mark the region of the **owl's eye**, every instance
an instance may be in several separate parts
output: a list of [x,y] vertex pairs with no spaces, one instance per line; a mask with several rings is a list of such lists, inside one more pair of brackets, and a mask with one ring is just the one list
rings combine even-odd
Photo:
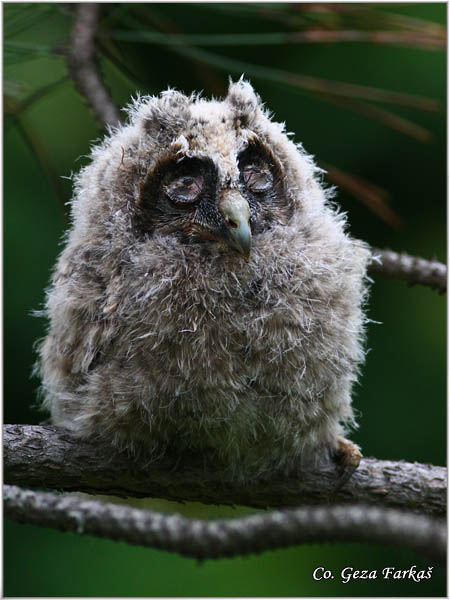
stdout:
[[247,188],[254,193],[259,194],[269,191],[273,186],[273,176],[270,170],[261,166],[255,165],[247,165],[242,170],[242,178]]
[[179,177],[167,184],[163,186],[164,193],[175,205],[189,205],[198,201],[204,186],[204,180],[202,176],[198,175],[199,176],[183,176]]

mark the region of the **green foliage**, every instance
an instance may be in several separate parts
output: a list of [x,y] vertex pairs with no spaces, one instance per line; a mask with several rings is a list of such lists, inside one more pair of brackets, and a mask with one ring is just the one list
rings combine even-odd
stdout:
[[[445,260],[445,54],[445,4],[372,5],[345,4],[123,3],[105,4],[97,38],[102,72],[116,102],[124,106],[136,92],[155,94],[171,85],[186,92],[203,89],[206,95],[225,93],[229,77],[246,73],[270,109],[321,163],[345,172],[356,185],[341,187],[337,200],[349,214],[351,232],[372,245]],[[45,333],[45,322],[30,315],[42,306],[45,288],[67,224],[71,185],[66,177],[85,163],[91,141],[100,136],[101,128],[69,78],[64,55],[69,43],[73,14],[69,4],[6,3],[4,9],[5,138],[4,143],[5,422],[39,423],[46,417],[34,408],[38,381],[30,378],[33,361],[32,343]],[[223,560],[202,564],[165,553],[11,523],[5,525],[5,595],[10,596],[329,596],[444,596],[446,576],[437,567],[430,581],[355,581],[344,586],[338,579],[314,583],[311,572],[320,564],[338,573],[345,566],[366,569],[431,564],[420,557],[404,551],[351,544],[282,550],[247,559]],[[358,431],[353,436],[367,456],[445,464],[445,300],[428,289],[377,279],[373,286],[368,314],[375,322],[368,326],[368,358],[353,402],[360,412]],[[151,502],[164,511],[180,510],[177,505]],[[183,512],[198,515],[201,508],[188,505]],[[208,515],[220,514],[220,509],[209,510]]]

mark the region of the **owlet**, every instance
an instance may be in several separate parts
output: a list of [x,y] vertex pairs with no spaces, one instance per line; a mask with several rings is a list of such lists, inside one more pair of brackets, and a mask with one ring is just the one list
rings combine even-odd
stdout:
[[93,150],[90,164],[75,177],[72,222],[64,249],[56,265],[47,298],[48,333],[40,348],[39,367],[43,382],[44,402],[55,424],[72,430],[76,435],[129,451],[131,455],[200,454],[228,477],[242,479],[291,473],[337,452],[348,464],[358,463],[358,449],[342,437],[353,422],[351,391],[363,358],[365,275],[370,253],[367,245],[347,235],[345,217],[330,201],[320,181],[320,170],[309,155],[286,136],[284,125],[273,121],[249,83],[242,79],[230,85],[227,97],[219,102],[169,89],[157,97],[139,97],[129,108],[129,122],[113,131]]

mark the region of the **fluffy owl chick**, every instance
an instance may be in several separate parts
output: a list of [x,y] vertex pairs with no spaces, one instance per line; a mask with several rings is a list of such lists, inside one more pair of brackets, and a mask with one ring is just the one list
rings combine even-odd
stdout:
[[249,83],[241,79],[231,84],[225,100],[208,100],[169,90],[156,97],[139,97],[129,109],[129,123],[116,130],[92,151],[92,161],[75,179],[71,229],[55,270],[47,298],[48,334],[40,347],[40,364],[45,402],[55,424],[70,429],[80,436],[146,455],[200,453],[230,477],[245,478],[295,470],[318,462],[331,451],[340,451],[354,459],[355,447],[341,437],[352,422],[351,389],[364,353],[362,348],[366,265],[370,256],[367,246],[345,234],[345,218],[328,201],[319,181],[319,170],[302,148],[288,139],[282,124],[273,122]]

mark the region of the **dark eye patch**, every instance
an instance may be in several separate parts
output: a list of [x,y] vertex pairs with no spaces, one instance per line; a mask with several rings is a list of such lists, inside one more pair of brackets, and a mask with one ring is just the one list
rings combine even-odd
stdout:
[[162,210],[161,201],[180,208],[187,207],[196,203],[215,185],[216,177],[216,170],[211,160],[192,157],[185,157],[181,159],[174,156],[170,156],[159,161],[148,173],[140,187],[139,203],[143,208],[152,209],[157,203]]
[[166,196],[176,205],[187,205],[192,204],[198,201],[201,195],[204,185],[204,177],[198,174],[192,175],[194,176],[184,175],[176,178],[169,183],[163,185],[163,189]]
[[194,158],[185,157],[180,160],[169,161],[162,173],[159,181],[160,193],[175,205],[180,207],[187,206],[194,204],[200,200],[206,185],[209,171],[207,162]]
[[256,234],[269,229],[275,223],[286,223],[290,220],[293,210],[292,198],[286,189],[284,172],[281,164],[270,148],[266,146],[259,140],[254,140],[239,154],[238,159],[241,189],[243,194],[247,199],[250,205],[252,232]]
[[171,154],[161,158],[155,165],[151,167],[139,187],[139,194],[135,209],[135,221],[138,228],[145,234],[157,229],[161,231],[183,231],[183,227],[199,215],[206,213],[214,203],[217,186],[217,170],[212,160],[208,158],[186,157]]
[[276,183],[276,179],[279,174],[278,169],[271,152],[259,143],[251,143],[248,147],[241,152],[238,158],[241,182],[249,191],[257,195],[269,193]]
[[269,169],[255,164],[251,164],[243,167],[241,172],[243,181],[248,189],[254,193],[259,194],[269,191],[273,186],[273,175]]

